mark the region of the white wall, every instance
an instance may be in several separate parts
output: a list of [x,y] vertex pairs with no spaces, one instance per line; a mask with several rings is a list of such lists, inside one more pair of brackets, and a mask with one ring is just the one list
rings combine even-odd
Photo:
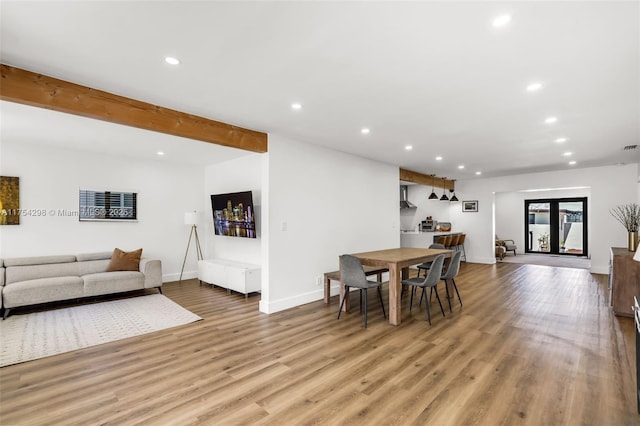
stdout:
[[312,145],[288,140],[277,135],[269,134],[269,159],[264,182],[268,182],[268,196],[263,192],[263,219],[269,232],[264,241],[267,247],[264,257],[268,264],[267,279],[269,283],[268,293],[263,292],[259,310],[269,313],[321,299],[323,294],[322,274],[339,268],[338,255],[400,246],[399,223],[399,169],[393,166]]
[[514,240],[517,246],[517,253],[525,253],[524,226],[524,200],[552,198],[587,197],[588,245],[589,253],[591,250],[591,222],[590,210],[592,202],[590,188],[577,188],[570,190],[556,190],[529,192],[501,192],[495,194],[495,220],[496,234],[501,238]]
[[[142,160],[124,157],[69,150],[33,144],[3,140],[0,155],[0,169],[3,176],[20,176],[20,204],[22,209],[44,209],[49,213],[44,217],[22,216],[20,225],[0,227],[0,257],[11,257],[64,254],[113,250],[116,246],[126,251],[143,248],[143,256],[158,258],[162,261],[164,282],[178,279],[184,256],[189,229],[184,224],[184,212],[201,207],[204,173],[202,168],[172,163],[159,159]],[[80,188],[131,191],[138,193],[138,222],[79,222],[76,216],[64,217],[50,212],[64,209],[78,211],[78,192]]]
[[459,199],[477,199],[479,203],[479,213],[465,213],[452,211],[452,221],[461,224],[467,232],[466,251],[469,261],[483,263],[495,263],[494,250],[494,238],[495,230],[493,224],[494,192],[511,192],[531,189],[550,188],[591,187],[590,204],[591,208],[589,221],[592,225],[590,236],[590,248],[592,263],[591,272],[608,274],[609,251],[610,247],[626,247],[627,241],[626,230],[610,215],[609,210],[617,205],[638,202],[638,190],[637,185],[638,167],[637,163],[623,166],[611,166],[542,173],[527,174],[505,177],[458,181],[456,187]]
[[[205,258],[222,258],[260,265],[263,264],[261,246],[261,240],[264,227],[262,225],[262,169],[263,157],[267,154],[250,154],[246,156],[205,167],[205,194],[201,211],[200,220],[204,234],[200,236],[205,240],[203,248]],[[257,237],[256,239],[222,236],[215,235],[214,230],[212,209],[210,195],[215,194],[243,191],[252,191]]]

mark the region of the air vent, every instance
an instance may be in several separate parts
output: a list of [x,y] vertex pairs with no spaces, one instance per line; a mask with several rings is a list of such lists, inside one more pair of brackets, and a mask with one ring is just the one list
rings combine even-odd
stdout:
[[633,150],[637,148],[639,146],[637,145],[628,145],[624,147],[624,150]]

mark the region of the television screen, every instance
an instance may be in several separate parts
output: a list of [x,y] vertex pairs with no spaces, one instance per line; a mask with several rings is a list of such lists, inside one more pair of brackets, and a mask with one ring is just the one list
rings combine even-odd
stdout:
[[215,235],[219,235],[252,238],[256,238],[254,209],[251,191],[212,195],[211,198]]

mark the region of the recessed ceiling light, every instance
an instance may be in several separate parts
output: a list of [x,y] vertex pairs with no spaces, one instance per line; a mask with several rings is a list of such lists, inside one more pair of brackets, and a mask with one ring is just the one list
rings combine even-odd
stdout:
[[463,169],[466,167],[464,165],[460,165],[459,164],[458,169]]
[[368,134],[370,133],[370,129],[368,128],[362,128],[361,131],[362,134]]
[[480,175],[483,173],[480,171],[476,171],[475,173],[476,175]]
[[413,146],[411,145],[406,145],[405,148],[405,150],[409,151],[413,149]]
[[444,158],[441,156],[436,156],[435,159],[436,161],[440,161]]
[[578,162],[574,161],[571,161],[567,164],[572,165],[574,165]]
[[557,117],[553,117],[553,116],[545,119],[545,123],[550,124],[556,123],[558,121]]
[[526,89],[529,92],[534,92],[540,90],[542,87],[542,83],[536,82],[528,85]]
[[162,151],[158,151],[157,154],[159,156],[163,156],[166,154]]
[[501,27],[507,25],[511,20],[511,16],[506,14],[497,17],[493,20],[492,25],[495,27]]
[[165,57],[165,62],[171,65],[176,65],[180,64],[180,60],[174,57]]
[[554,141],[557,143],[563,143],[567,141],[568,139],[564,137],[560,137],[562,138],[558,138]]
[[300,110],[302,108],[302,104],[298,103],[292,103],[291,106],[292,109],[296,110]]
[[564,151],[563,156],[571,156],[572,154],[572,152],[565,152]]

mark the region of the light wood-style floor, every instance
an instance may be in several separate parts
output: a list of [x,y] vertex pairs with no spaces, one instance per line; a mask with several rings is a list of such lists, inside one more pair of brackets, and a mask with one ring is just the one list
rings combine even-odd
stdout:
[[351,312],[336,321],[337,299],[327,306],[320,301],[272,315],[258,313],[259,294],[248,299],[192,281],[164,285],[166,295],[205,319],[180,327],[0,369],[1,425],[192,425],[300,425],[304,424],[345,425],[640,425],[635,403],[635,344],[633,319],[614,317],[609,310],[606,276],[591,275],[587,270],[511,264],[483,265],[463,263],[458,282],[464,306],[454,305],[454,311],[443,319],[434,300],[432,327],[427,324],[424,307],[410,311],[405,297],[402,326],[393,327],[383,320],[377,297],[370,297],[369,329],[363,330],[355,293]]

